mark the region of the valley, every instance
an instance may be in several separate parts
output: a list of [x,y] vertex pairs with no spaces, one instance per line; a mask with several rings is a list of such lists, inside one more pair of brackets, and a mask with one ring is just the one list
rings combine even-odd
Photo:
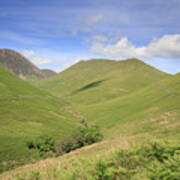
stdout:
[[[58,167],[58,176],[62,173],[61,177],[68,178],[74,174],[68,174],[65,165],[72,164],[67,169],[78,174],[79,172],[75,167],[79,164],[81,174],[83,174],[83,167],[92,168],[91,162],[96,164],[99,158],[109,159],[113,157],[117,149],[129,149],[134,146],[155,140],[166,140],[179,142],[180,136],[180,74],[171,75],[161,71],[137,59],[131,59],[120,61],[97,59],[81,61],[62,72],[54,75],[50,78],[31,81],[21,79],[16,75],[10,72],[3,67],[0,67],[0,141],[0,155],[1,173],[0,178],[6,180],[25,173],[28,178],[30,169],[36,173],[44,177],[43,179],[49,179],[46,173],[50,172],[51,179],[55,179],[52,174],[52,168]],[[53,137],[55,141],[59,140],[74,133],[83,123],[87,126],[97,125],[104,137],[103,140],[94,144],[77,149],[58,157],[46,157],[44,161],[36,153],[32,153],[26,146],[27,142],[40,136],[49,136]],[[80,179],[83,179],[84,175],[79,175]]]

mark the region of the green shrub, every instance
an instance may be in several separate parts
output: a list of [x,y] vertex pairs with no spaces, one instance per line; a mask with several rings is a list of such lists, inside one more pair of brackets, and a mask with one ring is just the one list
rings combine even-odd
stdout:
[[[89,145],[102,140],[103,137],[101,133],[100,134],[100,129],[96,126],[92,126],[90,127],[83,127],[79,128],[79,135],[78,137],[83,140],[82,144],[85,145]],[[80,138],[81,137],[83,138]]]
[[153,141],[143,145],[139,147],[135,147],[127,150],[118,150],[110,161],[109,160],[97,162],[96,167],[91,175],[95,179],[100,180],[109,180],[118,179],[125,180],[134,179],[138,180],[142,179],[157,180],[180,180],[180,145],[177,143],[162,141]]
[[42,157],[46,155],[51,152],[55,152],[56,148],[55,148],[56,146],[55,141],[52,137],[46,136],[41,136],[37,137],[35,140],[31,141],[28,141],[27,144],[28,149],[33,150],[39,151],[38,152],[40,156],[41,157]]
[[76,139],[72,137],[67,137],[63,138],[57,145],[57,149],[56,147],[58,153],[60,153],[58,154],[68,153],[73,150],[79,148],[79,144],[78,146]]
[[114,179],[115,175],[116,175],[116,171],[115,167],[108,165],[110,164],[106,161],[101,160],[99,161],[98,161],[96,165],[95,170],[96,171],[94,179],[97,180],[110,180]]
[[57,152],[59,152],[59,154],[66,153],[70,152],[71,151],[84,146],[89,145],[102,140],[103,137],[101,133],[100,132],[99,128],[96,126],[87,127],[89,126],[84,126],[77,129],[77,130],[72,136],[66,137],[60,141],[57,145]]
[[87,126],[83,126],[79,128],[78,128],[76,132],[70,136],[65,137],[61,140],[59,142],[55,142],[55,141],[52,137],[46,136],[40,136],[35,139],[31,141],[28,141],[27,144],[28,149],[33,151],[32,155],[34,156],[47,157],[54,155],[61,155],[65,153],[69,153],[71,151],[84,146],[92,144],[101,140],[102,140],[103,137],[98,127],[97,126],[93,126],[89,127]]

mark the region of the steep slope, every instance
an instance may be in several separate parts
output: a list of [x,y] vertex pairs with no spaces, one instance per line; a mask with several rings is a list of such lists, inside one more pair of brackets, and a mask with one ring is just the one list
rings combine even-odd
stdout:
[[61,99],[55,98],[51,95],[36,88],[12,74],[0,66],[0,166],[0,170],[7,168],[22,161],[25,161],[32,158],[26,146],[26,142],[37,136],[42,135],[51,135],[58,139],[70,133],[78,126],[78,122],[72,116],[63,110],[63,106],[67,103]]
[[180,115],[179,117],[180,109],[180,74],[178,74],[153,84],[128,95],[104,102],[105,103],[99,103],[79,108],[79,110],[89,123],[97,124],[103,128],[106,135],[109,136],[115,136],[118,134],[123,134],[123,135],[132,133],[133,134],[143,133],[156,134],[166,133],[167,136],[171,134],[174,138],[176,136],[180,137]]
[[41,81],[38,85],[40,88],[45,89],[51,92],[57,96],[66,97],[72,102],[76,104],[90,104],[100,102],[131,93],[150,84],[154,83],[168,76],[167,74],[156,69],[146,64],[139,60],[135,59],[130,59],[123,61],[101,60],[96,60],[82,61],[78,63],[61,73],[45,81]]
[[0,49],[0,64],[7,69],[18,76],[24,79],[31,79],[36,78],[41,79],[49,77],[57,73],[48,70],[41,70],[37,68],[37,67],[27,60],[27,59],[17,52],[12,50],[6,49]]

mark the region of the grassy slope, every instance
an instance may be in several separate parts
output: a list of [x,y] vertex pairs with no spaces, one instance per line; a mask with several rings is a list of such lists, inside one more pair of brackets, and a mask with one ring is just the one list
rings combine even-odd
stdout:
[[121,61],[99,60],[95,60],[83,61],[78,63],[70,68],[59,74],[45,81],[41,81],[38,85],[40,88],[45,89],[49,91],[58,96],[65,97],[75,104],[91,104],[95,103],[100,102],[131,93],[134,91],[160,80],[168,75],[136,59],[131,59],[129,60]]
[[111,100],[107,101],[103,103],[99,103],[83,107],[79,109],[79,110],[89,122],[96,124],[104,128],[106,136],[115,136],[118,134],[136,134],[145,133],[158,134],[165,133],[174,136],[180,137],[180,120],[179,122],[180,116],[179,117],[180,107],[180,74],[178,74],[168,78],[135,92],[128,95]]
[[[49,159],[28,167],[25,170],[29,172],[30,169],[34,169],[43,173],[48,174],[47,177],[52,176],[52,180],[54,173],[53,168],[57,166],[62,173],[65,165],[65,169],[70,168],[70,171],[75,170],[77,165],[79,172],[79,168],[82,168],[82,172],[84,172],[84,168],[89,168],[89,166],[85,164],[86,161],[91,160],[92,157],[104,156],[105,155],[109,157],[117,147],[126,148],[129,143],[135,143],[144,141],[146,139],[150,139],[154,137],[160,137],[164,139],[172,138],[173,139],[180,139],[180,115],[179,117],[180,109],[180,74],[177,74],[145,87],[118,97],[114,99],[108,100],[106,102],[93,104],[75,108],[86,118],[89,123],[100,125],[102,127],[106,140],[100,143],[95,144],[89,147],[86,147],[56,159]],[[24,172],[23,168],[11,173],[6,173],[11,176],[20,171]],[[80,166],[81,163],[85,163],[84,164]],[[55,166],[51,165],[55,163]],[[42,165],[44,169],[41,169]],[[84,158],[80,161],[78,160]]]
[[57,138],[59,138],[71,132],[77,124],[75,120],[71,115],[67,113],[62,110],[63,106],[67,103],[57,98],[55,98],[49,94],[32,86],[26,82],[20,79],[6,70],[0,66],[0,163],[5,162],[2,164],[7,165],[10,160],[15,162],[24,157],[28,157],[29,153],[25,147],[25,144],[27,140],[39,135],[52,135]]

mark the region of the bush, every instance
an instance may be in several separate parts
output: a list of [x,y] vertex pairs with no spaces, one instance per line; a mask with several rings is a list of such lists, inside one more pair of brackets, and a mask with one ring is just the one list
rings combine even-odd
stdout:
[[38,155],[36,156],[44,157],[51,156],[55,154],[58,156],[59,155],[61,155],[65,153],[69,153],[71,151],[84,146],[92,144],[101,140],[102,140],[103,137],[98,127],[96,126],[87,127],[89,126],[84,126],[79,128],[78,128],[76,132],[70,136],[68,136],[64,138],[59,142],[56,143],[54,139],[52,137],[46,136],[40,136],[35,139],[31,141],[28,141],[27,144],[28,149],[36,151],[33,153],[36,154]]
[[33,150],[39,151],[38,152],[40,156],[41,157],[45,156],[48,153],[52,152],[54,153],[56,149],[56,147],[55,149],[56,145],[55,142],[53,138],[48,136],[40,136],[38,137],[34,140],[30,141],[27,142],[27,145],[28,149]]
[[59,155],[64,153],[68,153],[73,150],[79,148],[79,144],[78,146],[76,139],[75,141],[75,138],[71,137],[67,137],[63,138],[57,145],[57,148],[56,149],[59,154]]
[[67,153],[71,151],[84,146],[89,145],[102,140],[103,137],[101,133],[100,132],[99,128],[97,126],[93,126],[89,127],[88,126],[84,126],[84,127],[77,128],[79,129],[71,136],[70,137],[66,137],[59,142],[57,146],[57,152],[60,154]]
[[112,159],[104,161],[97,162],[93,174],[94,179],[100,180],[100,179],[104,180],[119,179],[124,180],[133,179],[140,180],[138,179],[161,180],[180,180],[180,145],[177,143],[171,143],[164,141],[154,141],[149,143],[148,143],[139,147],[135,147],[127,150],[119,150]]

